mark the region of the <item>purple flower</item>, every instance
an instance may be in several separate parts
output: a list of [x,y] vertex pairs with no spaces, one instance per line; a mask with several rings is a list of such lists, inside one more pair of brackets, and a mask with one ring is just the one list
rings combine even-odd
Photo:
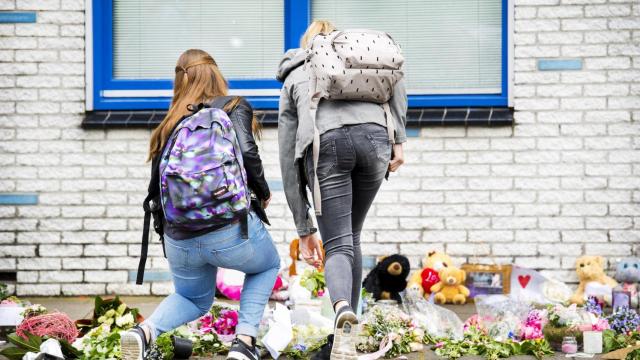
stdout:
[[619,334],[627,334],[630,332],[637,330],[640,325],[640,315],[634,310],[627,307],[620,307],[612,314],[608,318],[610,328],[615,331]]
[[602,316],[603,312],[602,308],[602,304],[600,303],[596,297],[590,296],[587,300],[585,304],[585,310],[588,312],[593,314],[597,316]]

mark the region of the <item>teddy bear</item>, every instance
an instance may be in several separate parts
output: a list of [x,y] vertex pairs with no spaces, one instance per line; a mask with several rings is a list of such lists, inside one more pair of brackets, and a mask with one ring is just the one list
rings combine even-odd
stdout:
[[[289,268],[289,275],[290,277],[294,276],[298,274],[297,261],[302,261],[301,257],[299,243],[300,240],[297,238],[291,241],[289,248],[289,254],[291,261]],[[323,255],[324,257],[324,249],[321,243],[320,246]],[[322,264],[318,270],[321,272],[324,270]],[[306,267],[306,264],[302,265]]]
[[430,296],[430,288],[434,285],[439,282],[438,272],[444,267],[452,266],[453,264],[451,258],[447,255],[443,253],[430,250],[422,260],[422,269],[415,271],[411,276],[407,287],[408,291],[412,291],[417,292],[427,298]]
[[410,264],[408,258],[399,254],[395,254],[380,259],[376,266],[369,272],[363,282],[363,288],[368,292],[372,294],[375,300],[388,299],[396,300],[399,304],[403,302],[399,293],[406,289],[407,283],[406,279],[410,270]]
[[640,301],[640,295],[638,292],[638,284],[640,281],[640,258],[626,258],[628,259],[623,259],[618,262],[616,268],[615,279],[621,284],[615,289],[618,290],[630,292],[631,298],[631,308],[637,308]]
[[434,299],[437,303],[444,304],[448,303],[459,304],[465,304],[470,292],[468,288],[463,285],[466,279],[466,272],[463,270],[453,266],[448,266],[442,268],[438,273],[440,281],[430,288],[430,292],[435,293]]
[[576,259],[576,271],[579,281],[579,286],[571,297],[570,302],[579,305],[583,305],[588,296],[606,296],[607,293],[610,294],[612,289],[619,284],[614,279],[606,275],[604,271],[604,265],[605,259],[601,256],[590,256],[586,255]]

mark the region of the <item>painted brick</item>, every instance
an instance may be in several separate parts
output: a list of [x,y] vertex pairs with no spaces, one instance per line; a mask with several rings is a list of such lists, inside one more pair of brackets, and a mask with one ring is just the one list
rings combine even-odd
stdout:
[[[536,268],[563,281],[575,282],[575,256],[585,253],[603,254],[608,261],[639,251],[640,225],[640,169],[638,149],[640,145],[640,85],[640,33],[637,18],[640,8],[630,1],[580,0],[515,0],[514,127],[427,127],[410,129],[405,152],[407,163],[382,186],[363,229],[363,253],[370,257],[398,252],[406,253],[416,265],[424,252],[431,249],[449,251],[458,263],[466,261],[516,263]],[[9,193],[27,189],[38,193],[39,205],[8,205],[0,208],[0,270],[18,270],[18,292],[29,295],[87,295],[111,293],[138,295],[163,295],[173,292],[172,283],[164,281],[137,287],[129,281],[137,265],[141,230],[140,207],[149,173],[145,158],[150,130],[138,129],[83,130],[80,125],[85,114],[84,0],[0,1],[1,10],[37,10],[38,23],[0,25],[0,165],[0,192]],[[295,233],[282,189],[277,154],[277,129],[266,128],[261,145],[265,171],[275,192],[269,213],[273,226],[269,229],[283,257]],[[155,236],[148,266],[156,272],[167,272],[168,266]]]

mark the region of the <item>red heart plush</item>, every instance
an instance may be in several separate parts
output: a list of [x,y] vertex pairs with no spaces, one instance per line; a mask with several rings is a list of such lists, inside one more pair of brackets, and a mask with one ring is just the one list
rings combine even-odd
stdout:
[[433,269],[429,268],[424,268],[422,272],[421,271],[422,285],[423,290],[427,293],[431,293],[430,292],[431,287],[440,281],[439,277],[438,272]]
[[526,287],[531,279],[531,275],[519,275],[518,278],[518,280],[520,284],[523,289],[526,288]]

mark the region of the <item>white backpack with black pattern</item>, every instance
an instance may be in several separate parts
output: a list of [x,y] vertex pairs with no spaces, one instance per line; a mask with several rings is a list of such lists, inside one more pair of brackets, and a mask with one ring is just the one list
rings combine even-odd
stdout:
[[[317,108],[321,99],[364,101],[381,104],[385,112],[387,128],[390,142],[394,142],[394,123],[388,103],[393,94],[394,85],[403,77],[402,68],[404,61],[400,46],[386,33],[373,30],[356,29],[352,30],[334,31],[328,34],[318,34],[310,42],[306,50],[307,54],[305,65],[309,76],[310,109],[315,131],[313,145],[314,175],[319,156],[319,132],[315,124]],[[316,214],[321,215],[320,191],[318,181],[314,181],[313,197]]]

